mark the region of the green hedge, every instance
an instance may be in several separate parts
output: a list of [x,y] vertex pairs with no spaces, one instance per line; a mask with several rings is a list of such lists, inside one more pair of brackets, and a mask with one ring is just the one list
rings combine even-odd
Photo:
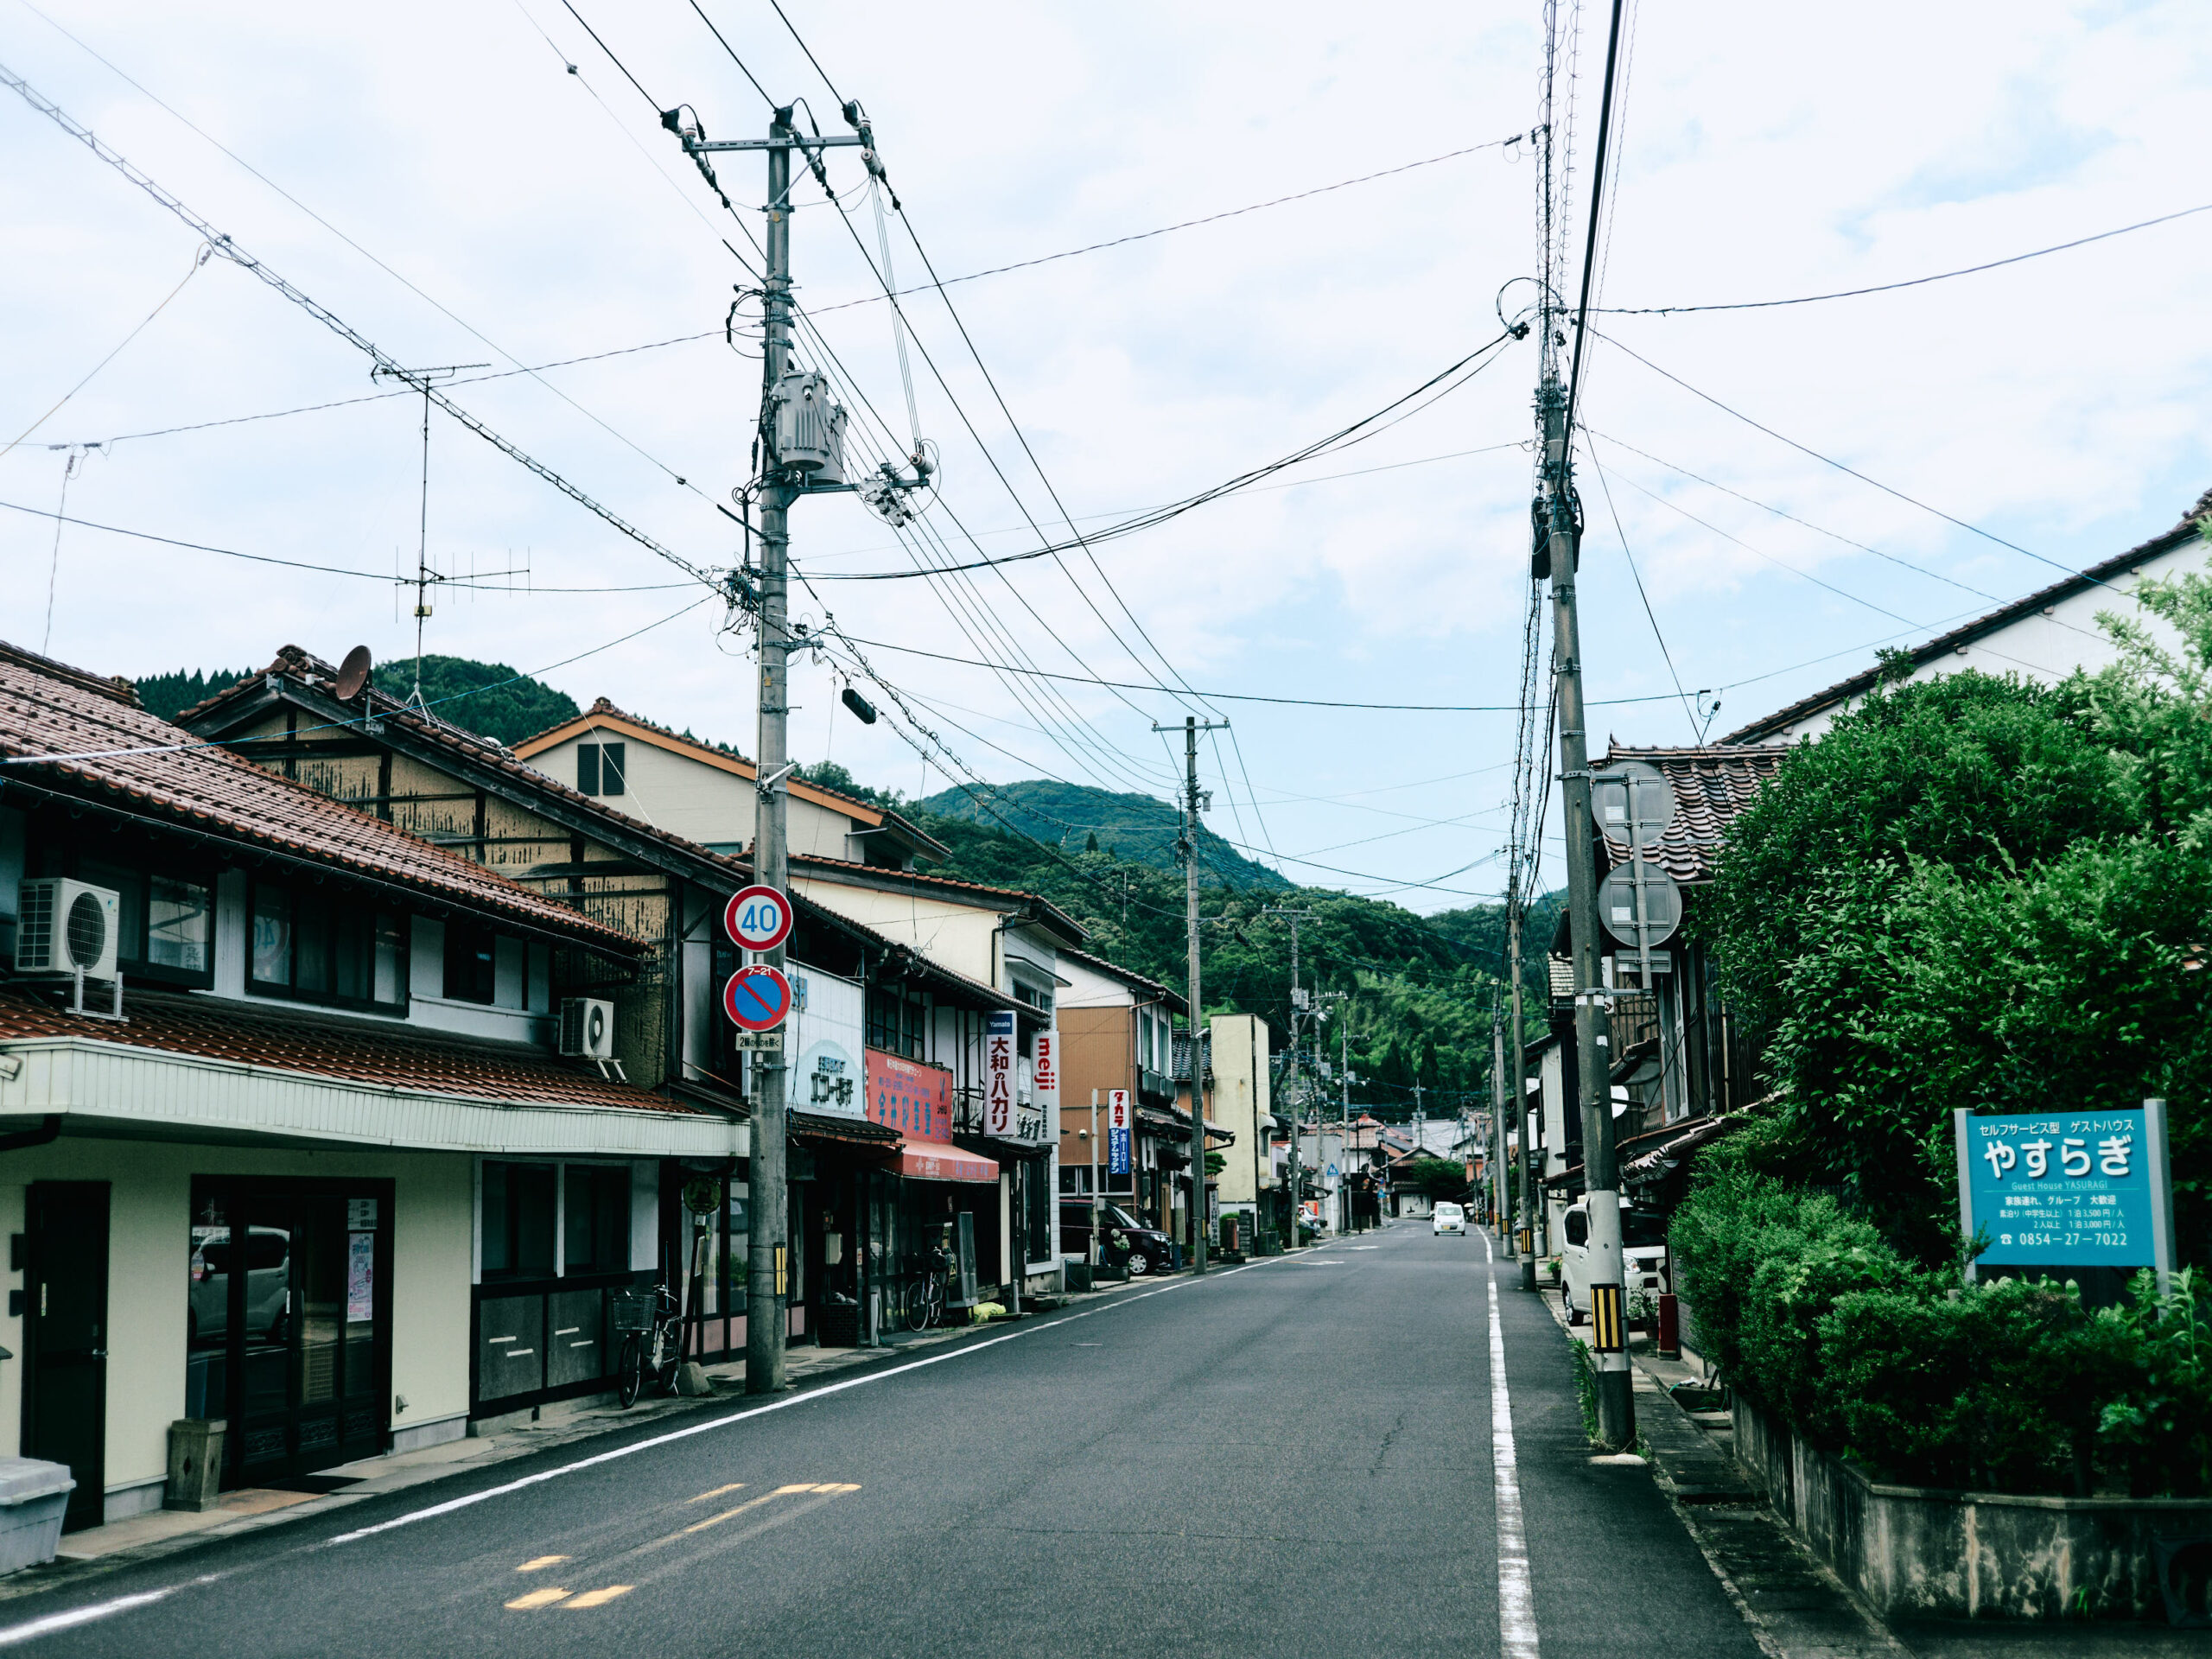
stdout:
[[1955,1270],[1926,1271],[1900,1255],[1873,1226],[1829,1196],[1790,1187],[1755,1168],[1756,1131],[1739,1145],[1719,1147],[1671,1225],[1676,1287],[1691,1306],[1707,1352],[1729,1382],[1778,1414],[1811,1443],[1853,1459],[1878,1478],[1942,1487],[2063,1495],[2120,1489],[2139,1495],[2212,1496],[2212,1285],[2186,1271],[2162,1305],[2146,1271],[2124,1306],[2090,1313],[2071,1289],[2012,1279],[1962,1287]]

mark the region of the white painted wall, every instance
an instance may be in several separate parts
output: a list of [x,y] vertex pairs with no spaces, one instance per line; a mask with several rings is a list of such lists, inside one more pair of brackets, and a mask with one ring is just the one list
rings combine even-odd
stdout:
[[995,948],[1001,912],[913,892],[887,891],[835,882],[813,874],[796,874],[791,883],[796,891],[825,908],[859,922],[899,943],[908,944],[938,964],[990,986],[1001,984]]
[[[2094,671],[2116,660],[2117,654],[2095,619],[2103,611],[2139,621],[2148,620],[2129,595],[2138,577],[2169,578],[2183,571],[2204,569],[2209,560],[2204,543],[2194,540],[2167,554],[2144,559],[2135,569],[2136,575],[2108,579],[2110,584],[2069,595],[2039,613],[2022,617],[1955,652],[1915,667],[1907,679],[1920,682],[1970,668],[1998,677],[2010,673],[2044,684],[2061,680],[2078,668]],[[1820,737],[1853,704],[1847,701],[1770,733],[1770,741]],[[2171,647],[2176,638],[2163,622],[2152,622],[2152,632]]]

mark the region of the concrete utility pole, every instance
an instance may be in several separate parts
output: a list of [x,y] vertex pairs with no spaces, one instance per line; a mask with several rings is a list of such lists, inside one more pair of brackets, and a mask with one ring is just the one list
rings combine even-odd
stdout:
[[1340,1115],[1341,1166],[1339,1182],[1345,1231],[1352,1230],[1350,1190],[1348,1184],[1351,1130],[1349,1111],[1349,1090],[1352,1080],[1349,1069],[1349,1035],[1347,1020],[1340,1028],[1341,1109]]
[[[1189,1258],[1194,1274],[1202,1274],[1206,1269],[1205,1201],[1205,1138],[1204,1112],[1204,1079],[1206,1045],[1202,1036],[1204,1017],[1201,988],[1201,931],[1198,909],[1198,861],[1200,810],[1211,796],[1202,796],[1198,782],[1197,745],[1198,733],[1225,728],[1227,722],[1201,722],[1188,715],[1184,724],[1186,753],[1184,831],[1178,843],[1186,878],[1187,976],[1192,1062],[1191,1104]],[[1155,725],[1155,733],[1174,729]]]
[[1503,1236],[1510,1238],[1509,1175],[1506,1165],[1506,1103],[1503,1093],[1506,1074],[1503,1054],[1504,1046],[1499,1007],[1494,1000],[1492,1015],[1493,1048],[1493,1093],[1497,1097],[1493,1116],[1491,1165],[1495,1226]]
[[1600,976],[1591,780],[1575,588],[1580,530],[1573,487],[1564,394],[1554,374],[1547,374],[1538,393],[1544,446],[1539,521],[1547,528],[1543,553],[1552,588],[1564,837],[1568,878],[1575,1029],[1587,1209],[1592,1349],[1596,1369],[1599,1440],[1612,1449],[1627,1448],[1635,1440],[1634,1408],[1626,1345],[1622,1239],[1611,1093],[1608,997]]
[[[1536,1260],[1539,1253],[1548,1253],[1548,1242],[1542,1191],[1544,1126],[1541,1095],[1532,1124],[1527,1097],[1522,996],[1522,909],[1526,896],[1519,891],[1518,860],[1509,877],[1508,906],[1510,1019],[1505,1074],[1510,1084],[1513,1120],[1522,1141],[1521,1219],[1526,1242],[1522,1254],[1521,1279],[1523,1290],[1536,1291]],[[1506,1107],[1500,1102],[1501,1119]]]
[[1310,910],[1268,907],[1261,914],[1283,917],[1289,921],[1291,935],[1291,967],[1290,1065],[1284,1091],[1290,1109],[1291,1128],[1287,1179],[1289,1201],[1288,1231],[1284,1248],[1287,1249],[1297,1247],[1301,1192],[1300,1142],[1304,1109],[1297,1088],[1300,1054],[1299,1028],[1304,999],[1300,982],[1299,923],[1316,913]]
[[[791,192],[792,149],[863,144],[860,134],[798,137],[788,106],[774,111],[766,138],[709,141],[671,111],[663,119],[703,168],[708,152],[758,150],[766,153],[767,181],[760,475],[756,486],[760,509],[759,696],[753,876],[759,884],[789,892],[785,782],[795,766],[788,759],[788,508],[810,489],[806,474],[795,469],[779,450],[779,394],[791,363]],[[786,1063],[781,1047],[754,1052],[755,1093],[750,1125],[746,1385],[747,1394],[772,1394],[785,1387],[789,1264],[786,1168]],[[779,944],[760,957],[780,971],[786,963],[786,947]]]

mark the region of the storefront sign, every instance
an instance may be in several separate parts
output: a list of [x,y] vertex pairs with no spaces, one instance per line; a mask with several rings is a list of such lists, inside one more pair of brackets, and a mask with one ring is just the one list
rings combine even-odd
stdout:
[[791,1109],[857,1119],[866,1116],[867,1104],[863,1060],[865,994],[860,984],[810,966],[793,965],[789,972],[794,988],[794,1008],[784,1028],[787,1054],[796,1057],[786,1064],[787,1105]]
[[803,1050],[796,1065],[790,1070],[791,1087],[789,1103],[794,1109],[829,1116],[859,1118],[865,1115],[862,1071],[845,1046],[832,1039],[822,1039]]
[[1108,1090],[1108,1173],[1118,1176],[1132,1173],[1132,1134],[1130,1091],[1124,1090]]
[[1009,1010],[988,1014],[985,1046],[985,1090],[983,1133],[1007,1139],[1015,1136],[1016,1015]]
[[1990,1241],[1975,1266],[2030,1265],[2156,1267],[2163,1275],[2171,1266],[2173,1246],[2164,1103],[2154,1099],[2139,1109],[1977,1116],[1961,1109],[1955,1113],[1962,1228],[1970,1238],[1980,1230]]
[[944,1068],[925,1065],[871,1047],[865,1050],[867,1120],[895,1131],[911,1141],[925,1141],[949,1144],[951,1137],[951,1073]]
[[1035,1039],[1032,1104],[1048,1123],[1057,1124],[1059,1103],[1060,1078],[1058,1068],[1058,1033],[1056,1027],[1039,1032]]

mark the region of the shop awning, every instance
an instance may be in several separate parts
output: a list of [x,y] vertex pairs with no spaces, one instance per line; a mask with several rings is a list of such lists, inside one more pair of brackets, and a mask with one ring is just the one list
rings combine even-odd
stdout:
[[902,1139],[897,1131],[864,1119],[809,1112],[794,1109],[787,1112],[788,1132],[796,1138],[823,1142],[836,1142],[886,1153],[897,1149]]
[[992,1160],[948,1143],[908,1141],[898,1155],[892,1172],[906,1179],[995,1184],[998,1180],[999,1165]]

